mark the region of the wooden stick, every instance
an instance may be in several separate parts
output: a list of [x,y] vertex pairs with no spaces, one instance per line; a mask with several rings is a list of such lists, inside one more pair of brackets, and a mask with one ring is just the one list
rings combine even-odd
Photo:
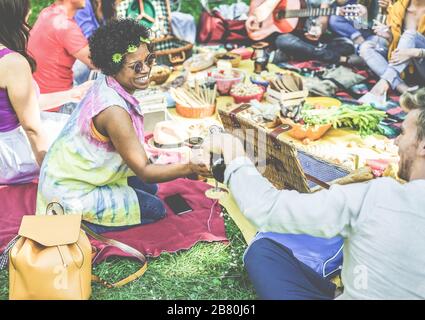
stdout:
[[206,104],[208,103],[207,100],[206,92],[202,86],[200,86],[199,89],[200,92],[200,96],[202,99]]
[[180,90],[173,88],[171,88],[171,90],[172,94],[180,101],[178,102],[185,106],[192,107],[190,108],[196,107],[196,102],[194,106],[193,101],[192,102],[190,98],[189,100],[186,95]]
[[196,101],[202,106],[204,104],[202,100],[199,96],[197,96],[195,91],[191,88],[187,87],[186,89],[185,87],[186,92],[188,95],[189,96]]
[[215,104],[217,93],[217,86],[215,83],[213,91],[213,95],[212,104]]

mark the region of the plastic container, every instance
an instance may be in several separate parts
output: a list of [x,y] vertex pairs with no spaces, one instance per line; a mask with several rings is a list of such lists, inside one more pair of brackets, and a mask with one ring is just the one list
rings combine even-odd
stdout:
[[232,69],[232,76],[228,77],[229,76],[225,76],[221,73],[220,73],[218,69],[216,69],[211,73],[214,78],[217,84],[217,88],[218,92],[222,95],[229,95],[230,90],[233,85],[241,82],[245,79],[245,73],[242,71],[236,69]]

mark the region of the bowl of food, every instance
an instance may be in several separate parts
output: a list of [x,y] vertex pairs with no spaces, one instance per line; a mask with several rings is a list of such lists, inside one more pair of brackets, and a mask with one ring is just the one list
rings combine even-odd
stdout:
[[215,69],[212,73],[212,75],[216,81],[217,85],[217,89],[220,94],[224,95],[228,95],[233,85],[237,84],[241,82],[245,79],[245,74],[244,72],[237,69],[232,69],[229,71]]
[[225,53],[219,53],[215,55],[215,62],[216,64],[218,60],[227,60],[231,62],[233,68],[237,68],[239,65],[241,61],[241,55],[237,54],[238,53],[227,52]]
[[247,103],[251,101],[252,100],[256,100],[261,101],[263,97],[265,91],[263,87],[253,84],[249,84],[239,83],[231,87],[230,95],[234,98],[235,103]]
[[170,76],[172,71],[173,70],[169,67],[165,65],[156,65],[152,67],[152,68],[150,76],[150,81],[155,82],[156,85],[160,85],[166,82]]
[[184,105],[177,102],[176,103],[176,110],[178,114],[186,118],[192,118],[192,119],[196,118],[196,119],[208,117],[214,115],[215,111],[215,105],[204,106],[194,107]]
[[332,124],[309,125],[301,123],[297,123],[288,118],[280,117],[282,123],[290,125],[292,128],[287,133],[293,138],[304,141],[314,141],[320,139],[332,126]]

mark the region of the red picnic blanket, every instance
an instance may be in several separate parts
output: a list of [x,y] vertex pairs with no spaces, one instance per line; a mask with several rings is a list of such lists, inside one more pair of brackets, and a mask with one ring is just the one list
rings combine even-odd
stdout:
[[[163,252],[174,252],[184,249],[189,249],[199,241],[222,241],[227,242],[224,223],[220,206],[216,201],[206,198],[204,193],[210,186],[204,182],[185,179],[179,179],[171,182],[160,184],[158,195],[162,200],[167,196],[180,193],[193,209],[192,212],[177,216],[167,207],[167,217],[155,223],[131,228],[125,231],[104,233],[105,237],[120,241],[137,249],[146,255],[156,257]],[[0,253],[7,244],[17,233],[23,216],[34,214],[36,201],[37,183],[9,186],[0,186]],[[95,260],[96,264],[112,256],[129,256],[117,248],[92,240],[92,244],[97,248],[98,253]]]

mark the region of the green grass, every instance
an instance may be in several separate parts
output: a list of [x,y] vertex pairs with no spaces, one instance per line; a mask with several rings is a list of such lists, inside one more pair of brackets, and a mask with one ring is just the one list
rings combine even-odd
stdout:
[[[165,253],[158,258],[150,259],[147,272],[139,279],[119,289],[109,289],[97,284],[93,285],[92,299],[99,300],[132,300],[136,299],[151,300],[178,300],[182,299],[197,300],[249,300],[256,299],[256,295],[244,269],[242,265],[242,258],[246,245],[241,233],[233,221],[225,214],[226,231],[230,242],[226,245],[222,243],[199,243],[189,250],[171,254]],[[94,267],[94,273],[109,281],[116,281],[136,271],[141,265],[127,259],[119,259],[115,258]],[[6,271],[1,271],[0,276],[0,300],[8,299],[8,276]]]

